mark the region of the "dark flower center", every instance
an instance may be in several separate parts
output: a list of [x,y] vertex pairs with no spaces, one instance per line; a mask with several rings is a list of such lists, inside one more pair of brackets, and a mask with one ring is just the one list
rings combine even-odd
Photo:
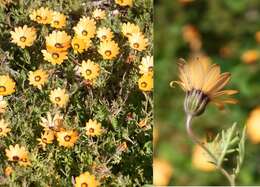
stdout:
[[20,37],[20,41],[23,42],[27,41],[26,40],[26,38],[27,37],[24,36]]
[[146,88],[147,87],[147,83],[146,82],[142,82],[141,85],[142,88]]
[[151,65],[148,69],[149,72],[152,72],[153,71],[153,67]]
[[65,142],[66,141],[67,142],[71,140],[71,136],[67,135],[64,137]]
[[59,58],[59,54],[57,53],[53,53],[52,56],[54,59],[58,59]]
[[91,75],[92,73],[93,72],[89,69],[88,69],[84,72],[86,72],[86,75]]
[[14,156],[12,157],[13,161],[18,161],[19,160],[19,156]]
[[55,25],[59,25],[59,21],[55,20],[54,23]]
[[74,48],[77,49],[79,49],[80,45],[78,44],[74,44]]
[[42,17],[38,15],[37,14],[36,19],[37,21],[41,21],[42,19]]
[[5,92],[6,91],[6,87],[4,86],[0,86],[0,92]]
[[55,101],[58,102],[62,101],[61,100],[61,98],[59,97],[55,97]]
[[0,134],[3,130],[2,127],[1,129],[0,127]]
[[105,53],[105,55],[109,57],[112,53],[111,50],[106,50]]
[[42,138],[42,141],[43,143],[47,143],[47,139],[46,138]]
[[85,30],[83,30],[82,33],[83,36],[87,36],[88,32]]
[[133,44],[134,48],[139,48],[140,45],[137,43],[135,43]]
[[58,43],[56,43],[55,46],[57,48],[62,48],[63,47],[62,44]]
[[42,79],[41,78],[40,76],[35,76],[35,78],[34,78],[36,82],[38,82]]
[[94,128],[90,128],[89,131],[90,133],[94,133]]
[[104,35],[101,37],[103,40],[107,39],[107,37],[108,36]]
[[87,183],[83,183],[82,182],[81,187],[88,187],[88,184]]

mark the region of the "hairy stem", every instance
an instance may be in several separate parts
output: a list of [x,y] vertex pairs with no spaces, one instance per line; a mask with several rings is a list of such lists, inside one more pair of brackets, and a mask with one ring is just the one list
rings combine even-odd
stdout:
[[[214,163],[218,163],[218,160],[210,150],[205,146],[203,142],[202,143],[193,132],[191,128],[192,123],[192,115],[187,115],[186,122],[186,130],[189,136],[195,144],[197,144],[211,157],[214,162]],[[230,184],[230,186],[235,186],[235,177],[231,175],[220,165],[217,166],[217,167],[220,171],[228,180]]]

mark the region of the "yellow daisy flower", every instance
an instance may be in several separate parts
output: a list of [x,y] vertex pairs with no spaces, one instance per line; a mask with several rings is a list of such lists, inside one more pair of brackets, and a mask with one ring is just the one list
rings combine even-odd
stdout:
[[92,16],[97,20],[100,20],[105,19],[106,15],[106,12],[103,10],[99,9],[95,9],[93,12]]
[[29,16],[31,20],[35,21],[40,24],[50,24],[51,22],[53,11],[48,8],[40,7],[42,8],[36,9],[38,10],[33,10],[32,12]]
[[42,89],[42,86],[46,83],[48,79],[48,75],[47,71],[40,69],[39,70],[33,71],[29,71],[29,77],[28,75],[29,83],[29,84],[34,86],[38,88],[38,89]]
[[138,81],[138,85],[140,90],[143,91],[152,91],[153,87],[153,76],[150,74],[145,74],[141,76]]
[[74,130],[65,130],[67,131],[63,131],[57,132],[57,141],[59,142],[59,146],[69,147],[68,148],[75,146],[74,145],[77,141],[79,137],[78,132]]
[[22,26],[24,27],[16,27],[13,29],[15,30],[10,32],[11,34],[12,41],[10,42],[17,44],[19,47],[24,48],[27,46],[32,46],[34,41],[35,41],[37,36],[36,31],[37,30],[33,27],[29,27],[26,25]]
[[3,100],[3,96],[0,96],[0,114],[2,114],[6,112],[6,107],[7,109],[8,104],[6,100]]
[[94,79],[98,77],[100,69],[100,68],[99,64],[92,62],[94,61],[88,60],[87,61],[87,62],[83,60],[82,63],[81,67],[79,69],[81,74],[86,80],[90,79]]
[[115,0],[116,4],[120,5],[121,6],[128,6],[132,7],[133,5],[133,0]]
[[75,32],[75,35],[79,38],[88,39],[93,38],[96,33],[96,24],[95,20],[88,17],[84,17],[86,16],[82,17],[76,26],[74,27],[73,28]]
[[113,33],[110,28],[102,27],[103,28],[99,28],[97,32],[97,37],[102,41],[108,40],[112,40],[113,36],[114,37]]
[[171,164],[167,161],[162,159],[156,158],[154,158],[153,161],[153,184],[156,186],[167,186],[169,183],[173,173],[173,170]]
[[91,45],[91,40],[89,38],[85,39],[76,37],[75,36],[72,40],[71,44],[74,50],[74,53],[83,53],[85,49],[86,51]]
[[254,144],[260,143],[260,108],[259,106],[257,107],[251,111],[247,120],[246,125],[247,128],[246,129],[248,137]]
[[252,64],[256,62],[258,59],[259,61],[260,55],[260,54],[258,50],[254,49],[249,49],[251,50],[247,50],[242,54],[241,59],[244,63],[248,64]]
[[102,134],[102,130],[101,123],[97,122],[97,120],[91,120],[91,119],[87,122],[86,123],[86,135],[91,136],[98,136]]
[[141,65],[139,65],[139,73],[142,74],[152,73],[153,75],[153,56],[145,56],[147,57],[143,57],[141,63]]
[[130,46],[133,50],[134,49],[138,51],[142,51],[145,50],[148,44],[148,39],[146,39],[144,35],[141,33],[134,33],[128,38],[129,40]]
[[15,92],[15,82],[7,75],[0,75],[0,96],[6,96],[11,94]]
[[70,44],[71,36],[70,36],[64,31],[54,31],[46,37],[46,46],[48,51],[51,52],[65,52],[70,46]]
[[[180,81],[173,81],[176,83],[185,91],[188,97],[196,97],[196,99],[200,100],[199,105],[204,105],[200,111],[203,112],[207,104],[211,102],[220,108],[224,108],[224,104],[236,104],[238,100],[231,98],[223,98],[223,96],[227,96],[232,95],[238,92],[235,90],[222,90],[227,83],[229,82],[231,75],[229,72],[221,74],[219,65],[216,64],[210,65],[208,61],[201,61],[198,59],[187,63],[183,60],[178,64],[179,68],[179,75]],[[198,115],[202,113],[198,113]],[[185,103],[188,104],[190,103]]]
[[123,34],[123,35],[127,37],[132,36],[132,34],[139,33],[140,33],[140,29],[138,25],[128,22],[127,23],[123,23],[121,29],[121,30]]
[[65,27],[66,25],[66,16],[63,14],[59,12],[54,11],[52,15],[51,23],[50,23],[52,27],[59,29]]
[[98,187],[100,185],[99,180],[98,182],[96,178],[93,174],[92,176],[89,172],[85,172],[81,174],[79,175],[81,176],[76,177],[75,180],[75,187]]
[[192,163],[193,167],[199,170],[203,171],[208,172],[216,170],[216,166],[210,162],[211,160],[210,156],[198,145],[197,144],[194,148],[192,156]]
[[102,55],[103,59],[111,60],[112,59],[116,57],[119,53],[119,49],[118,45],[115,41],[111,40],[112,41],[105,41],[101,42],[99,48],[98,47],[98,52]]
[[40,125],[46,129],[48,129],[56,131],[60,131],[63,126],[63,116],[59,114],[61,113],[56,113],[52,119],[52,116],[50,112],[47,112],[47,116],[46,118],[42,117],[41,116],[41,120]]
[[43,134],[41,134],[41,138],[37,138],[37,141],[39,141],[38,145],[42,147],[44,149],[45,149],[47,144],[52,144],[55,138],[55,132],[51,130],[47,130],[49,129],[45,130]]
[[25,159],[28,158],[28,152],[25,147],[21,146],[17,144],[15,146],[11,145],[10,144],[9,149],[5,149],[6,156],[7,156],[9,161],[20,161]]
[[66,90],[66,89],[57,88],[57,89],[51,91],[50,95],[50,99],[52,103],[59,106],[60,107],[66,107],[66,106],[68,103],[69,99],[69,95]]
[[63,63],[65,59],[66,61],[68,58],[67,56],[68,52],[52,52],[45,50],[41,50],[42,54],[43,52],[44,60],[45,60],[49,62],[54,65],[58,64],[59,65]]
[[8,135],[7,134],[12,130],[9,128],[8,129],[9,123],[5,122],[4,119],[1,119],[0,122],[0,137],[4,137]]
[[4,170],[5,177],[6,175],[7,177],[11,175],[14,171],[12,167],[11,166],[7,166]]

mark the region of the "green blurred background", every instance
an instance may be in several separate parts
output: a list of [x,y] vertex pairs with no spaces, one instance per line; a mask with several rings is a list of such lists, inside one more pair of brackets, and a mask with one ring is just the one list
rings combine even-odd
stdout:
[[[183,109],[184,92],[178,87],[173,89],[169,87],[170,80],[178,80],[178,75],[176,63],[178,58],[188,59],[194,54],[201,52],[209,57],[211,61],[220,65],[223,72],[227,71],[232,73],[232,78],[230,83],[227,87],[231,89],[237,89],[240,93],[235,96],[240,102],[238,105],[228,106],[223,111],[219,111],[216,107],[210,104],[204,114],[194,120],[193,127],[194,131],[202,137],[206,134],[214,135],[222,129],[230,127],[234,122],[238,122],[240,129],[244,126],[251,110],[255,108],[260,102],[260,67],[259,52],[260,46],[255,37],[255,33],[260,30],[260,0],[192,0],[155,0],[154,7],[155,59],[155,130],[159,132],[159,139],[154,144],[154,157],[160,159],[167,160],[172,167],[173,171],[170,177],[169,185],[228,185],[227,180],[218,172],[206,172],[200,171],[192,166],[191,159],[193,144],[188,137],[186,133],[184,124],[185,116]],[[237,185],[260,185],[260,145],[251,143],[251,141],[247,139],[245,161],[237,181]],[[190,38],[194,38],[195,34],[195,47],[190,45]],[[187,32],[187,25],[192,25],[191,29]],[[248,49],[253,51],[248,53]]]

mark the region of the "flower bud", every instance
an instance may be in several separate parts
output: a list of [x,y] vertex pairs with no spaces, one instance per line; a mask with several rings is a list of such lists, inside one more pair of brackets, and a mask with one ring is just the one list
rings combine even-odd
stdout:
[[199,90],[194,90],[194,89],[192,90],[187,92],[186,95],[184,103],[184,108],[187,115],[197,116],[201,115],[204,111],[206,107],[207,103],[208,105],[209,100],[208,96],[203,93],[203,92]]

